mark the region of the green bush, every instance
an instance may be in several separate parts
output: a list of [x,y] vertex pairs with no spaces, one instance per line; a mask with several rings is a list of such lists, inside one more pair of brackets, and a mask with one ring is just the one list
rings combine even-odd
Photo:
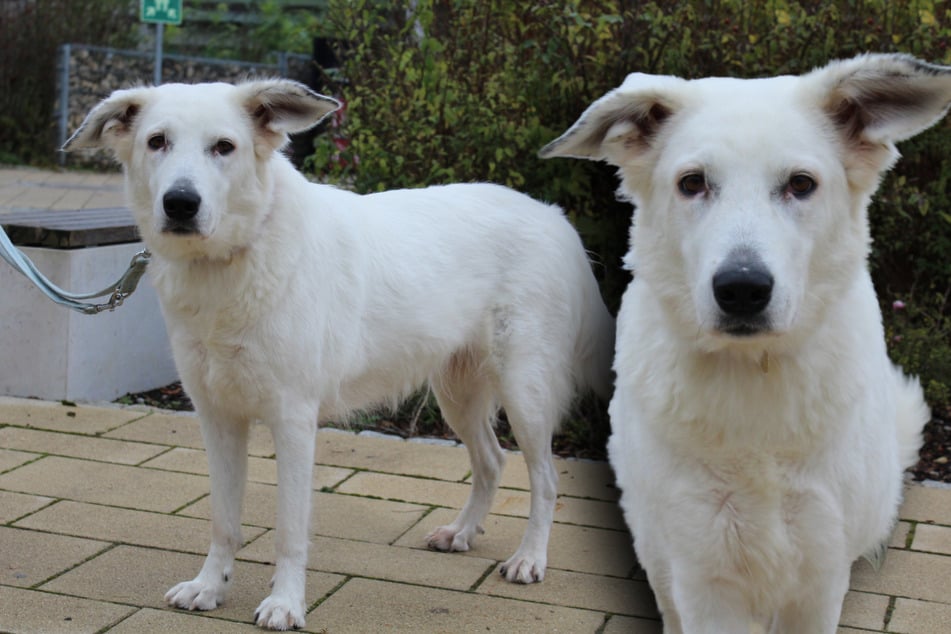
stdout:
[[179,25],[165,27],[165,44],[167,51],[179,54],[267,63],[275,61],[272,56],[275,52],[312,53],[312,38],[321,31],[321,17],[325,8],[323,2],[289,2],[285,0],[264,0],[260,2],[213,2],[209,0],[188,1],[185,5],[183,22]]
[[54,156],[54,103],[56,99],[56,55],[58,45],[71,42],[123,46],[133,42],[134,3],[129,0],[9,0],[0,7],[0,162],[51,163]]
[[[610,167],[581,161],[539,161],[536,151],[567,128],[591,101],[620,84],[628,72],[638,71],[694,77],[717,75],[749,77],[805,72],[830,60],[868,51],[902,51],[938,63],[951,63],[951,4],[947,0],[795,2],[783,0],[702,0],[525,2],[518,0],[420,0],[397,5],[371,0],[330,0],[326,28],[340,39],[344,81],[336,89],[349,106],[337,129],[319,139],[313,163],[362,192],[456,181],[496,181],[565,207],[589,247],[604,264],[597,268],[609,306],[616,307],[628,277],[617,264],[625,251],[631,208],[615,199],[617,181]],[[871,211],[874,238],[873,271],[883,304],[892,355],[912,373],[920,374],[933,406],[945,408],[951,404],[951,209],[948,186],[951,175],[951,136],[944,124],[902,145],[904,158],[885,180]],[[890,307],[899,298],[906,306],[896,313]]]

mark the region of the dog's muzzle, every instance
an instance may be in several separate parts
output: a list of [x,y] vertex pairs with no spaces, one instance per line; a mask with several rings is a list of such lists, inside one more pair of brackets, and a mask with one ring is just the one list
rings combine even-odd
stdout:
[[198,232],[196,218],[201,205],[201,197],[190,181],[183,179],[175,182],[169,190],[163,195],[163,208],[165,216],[163,231],[178,234],[193,234]]
[[717,326],[718,331],[735,336],[749,336],[769,330],[770,326],[766,310],[771,300],[774,281],[770,271],[758,260],[745,259],[726,262],[714,275],[712,281],[714,298],[721,311]]

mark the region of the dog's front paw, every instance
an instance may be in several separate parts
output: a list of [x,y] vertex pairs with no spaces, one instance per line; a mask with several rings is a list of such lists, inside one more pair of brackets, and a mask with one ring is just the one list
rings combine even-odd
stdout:
[[167,604],[176,608],[202,611],[214,609],[223,603],[227,584],[213,584],[207,583],[199,578],[180,583],[171,588],[164,597]]
[[527,584],[537,582],[541,582],[544,578],[547,563],[545,555],[539,556],[517,552],[500,567],[500,573],[507,581],[511,582]]
[[425,538],[427,545],[430,549],[446,552],[464,552],[469,550],[470,546],[469,541],[476,533],[481,534],[484,532],[481,527],[476,527],[475,530],[467,530],[458,528],[452,525],[438,527],[431,532]]
[[301,628],[305,625],[304,610],[303,605],[288,598],[272,594],[259,605],[255,612],[255,621],[258,626],[266,629],[282,631]]

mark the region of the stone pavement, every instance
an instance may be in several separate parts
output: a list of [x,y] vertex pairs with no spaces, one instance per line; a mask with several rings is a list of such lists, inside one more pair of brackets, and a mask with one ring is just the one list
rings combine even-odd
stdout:
[[86,171],[56,171],[27,168],[8,168],[0,168],[0,214],[10,211],[24,211],[33,209],[56,210],[100,209],[121,207],[125,206],[122,175],[118,173],[101,173]]
[[[162,605],[166,588],[198,571],[209,537],[208,480],[196,417],[135,407],[79,405],[0,397],[0,632],[250,632],[253,610],[267,593],[272,561],[276,473],[269,433],[258,426],[252,435],[249,485],[243,518],[245,543],[239,554],[232,594],[222,607],[206,614],[173,610]],[[501,488],[482,535],[469,553],[438,554],[424,549],[423,536],[434,526],[449,522],[466,497],[470,474],[465,448],[329,430],[320,430],[313,487],[315,500],[308,579],[308,632],[551,632],[660,633],[651,593],[637,565],[616,501],[610,469],[605,463],[557,460],[560,484],[546,580],[529,586],[507,584],[498,575],[499,564],[517,548],[528,511],[527,475],[520,454],[510,453]],[[932,634],[951,631],[951,490],[910,485],[884,568],[876,574],[865,562],[856,563],[839,632],[852,634],[863,631]]]

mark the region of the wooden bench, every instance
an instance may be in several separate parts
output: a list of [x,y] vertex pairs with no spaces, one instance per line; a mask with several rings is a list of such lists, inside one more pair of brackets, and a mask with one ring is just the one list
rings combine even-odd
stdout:
[[65,249],[137,242],[139,237],[131,212],[126,207],[76,210],[37,210],[15,211],[0,214],[0,223],[14,244],[20,246],[43,247]]
[[[171,383],[177,378],[157,297],[146,274],[134,295],[114,311],[88,316],[58,305],[48,299],[23,276],[0,260],[0,395],[36,397],[55,400],[86,401],[110,401],[126,393],[144,391]],[[10,239],[54,284],[73,292],[96,291],[113,283],[126,270],[133,255],[143,248],[130,211],[126,207],[76,210],[25,210],[0,213],[0,222]]]

